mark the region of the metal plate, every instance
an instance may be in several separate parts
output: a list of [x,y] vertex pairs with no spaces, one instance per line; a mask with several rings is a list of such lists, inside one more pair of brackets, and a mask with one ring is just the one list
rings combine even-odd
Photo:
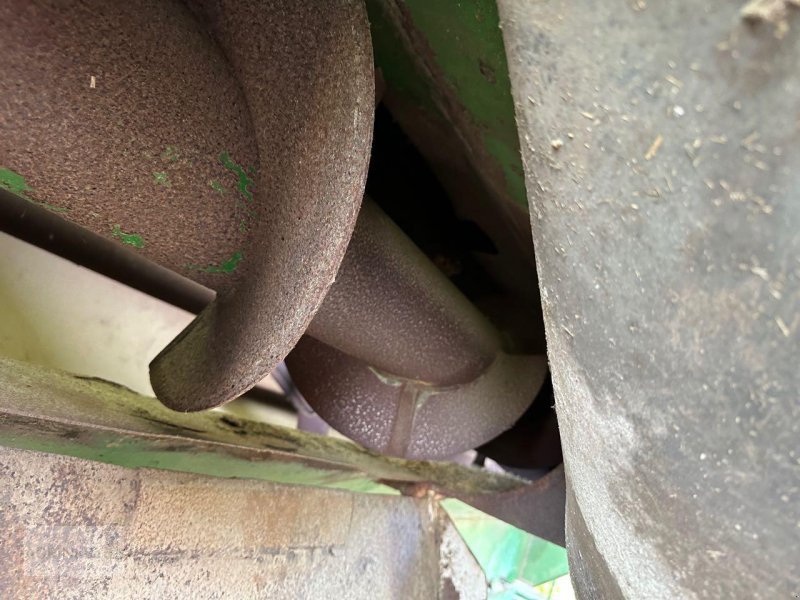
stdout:
[[130,7],[104,0],[85,3],[16,2],[0,7],[0,65],[6,75],[0,83],[0,185],[218,291],[220,297],[153,362],[152,383],[163,402],[183,410],[207,408],[230,400],[269,373],[300,337],[334,278],[351,233],[362,196],[371,139],[374,104],[374,81],[368,24],[362,2],[267,2],[186,4],[179,2],[151,2]]

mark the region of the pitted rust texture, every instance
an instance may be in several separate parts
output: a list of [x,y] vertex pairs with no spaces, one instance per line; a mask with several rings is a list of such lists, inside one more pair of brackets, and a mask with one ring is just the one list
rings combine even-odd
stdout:
[[205,2],[200,8],[237,75],[249,107],[259,151],[256,200],[261,225],[251,233],[241,279],[235,291],[216,300],[151,363],[151,382],[160,400],[176,410],[199,410],[222,404],[253,386],[280,362],[303,333],[329,288],[349,241],[363,193],[371,140],[374,105],[374,81],[368,25],[361,1],[348,2],[299,2],[287,0],[271,2]]
[[484,443],[511,427],[531,403],[543,382],[547,371],[545,356],[511,356],[502,352],[498,334],[490,323],[374,204],[365,202],[342,268],[308,332],[286,360],[297,386],[315,410],[331,425],[362,444],[388,454],[412,458],[444,458]]
[[[290,361],[309,398],[315,399],[322,414],[341,431],[370,447],[401,455],[412,452],[409,456],[446,456],[495,436],[514,422],[541,385],[545,370],[544,358],[536,356],[511,356],[501,353],[490,358],[491,366],[473,376],[474,382],[458,386],[431,384],[413,378],[399,379],[306,336]],[[153,265],[144,264],[140,257],[124,252],[109,252],[111,243],[5,191],[0,189],[0,209],[17,208],[2,214],[18,227],[11,232],[28,234],[29,241],[45,245],[55,243],[54,250],[68,258],[107,274],[190,310],[199,310],[208,303],[210,292]],[[449,350],[438,345],[450,340],[458,357],[470,358],[470,352],[482,359],[481,348],[463,346],[463,337],[426,338],[422,329],[418,338],[408,337],[408,347],[436,373],[438,357]],[[385,338],[358,336],[359,328],[351,313],[344,320],[351,319],[353,327],[351,349],[368,357],[375,344],[393,340],[392,327],[402,328],[402,320],[381,325]],[[339,295],[355,298],[354,313],[375,311],[385,315],[392,310],[392,296],[387,294],[385,306],[373,306],[346,288],[354,285],[350,276],[341,274],[334,287]],[[459,324],[463,327],[489,328],[472,309],[450,317],[447,313],[438,315],[446,325]],[[465,302],[446,280],[433,283],[444,294],[458,295],[452,300],[442,298],[452,311]],[[416,287],[395,292],[412,301],[399,304],[410,308],[416,297]],[[347,257],[361,245],[359,238],[364,229],[361,220]],[[391,238],[400,231],[381,237],[380,230],[372,232],[368,239]],[[430,322],[430,313],[411,313],[425,323]],[[395,279],[390,270],[375,285]],[[318,312],[315,323],[327,317],[327,310]],[[305,349],[317,345],[321,351],[311,355]],[[378,208],[365,204],[366,212],[379,213]],[[386,225],[384,216],[375,222]],[[104,261],[92,262],[99,256],[105,257]],[[30,224],[42,227],[32,231]]]
[[379,372],[368,364],[306,335],[286,359],[298,387],[315,410],[336,429],[367,447],[392,455],[421,459],[445,458],[479,445],[509,429],[530,404],[547,374],[546,359],[542,356],[512,356],[499,352],[491,365],[471,382],[456,386],[436,386]]
[[192,6],[215,35],[209,36],[200,22],[180,1],[129,6],[103,0],[92,0],[86,5],[15,2],[0,8],[0,65],[5,73],[0,88],[0,184],[74,222],[128,246],[156,262],[215,289],[220,297],[152,363],[151,376],[160,399],[177,410],[197,410],[222,404],[252,386],[280,362],[301,335],[332,282],[349,240],[362,196],[371,139],[374,104],[374,81],[368,25],[361,2],[293,2],[209,3]]
[[491,364],[500,346],[499,335],[478,310],[374,203],[365,200],[353,236],[335,282],[308,330],[308,334],[381,370],[399,376],[441,386],[463,384],[471,381]]
[[0,172],[17,174],[25,184],[18,191],[28,199],[47,206],[65,218],[131,248],[162,265],[221,291],[233,283],[235,274],[205,272],[209,265],[221,265],[244,249],[245,229],[255,225],[251,205],[238,189],[239,178],[223,161],[251,168],[257,164],[258,152],[245,97],[219,48],[180,2],[147,0],[131,3],[90,0],[82,3],[21,0],[1,3],[0,17]]
[[[82,12],[30,7],[24,25],[30,37],[7,37],[10,72],[20,72],[25,52],[42,49],[34,58],[37,77],[11,79],[24,93],[5,87],[1,98],[13,110],[8,124],[29,163],[5,150],[12,170],[28,174],[40,163],[46,167],[17,192],[34,202],[66,209],[65,218],[138,248],[139,253],[215,288],[220,296],[151,363],[151,379],[160,401],[177,410],[202,410],[234,398],[272,370],[302,334],[332,282],[353,227],[364,184],[374,103],[370,44],[363,7],[358,1],[329,7],[314,3],[273,2],[230,5],[211,1],[191,4],[192,14],[179,6],[166,8],[182,28],[176,42],[177,73],[192,73],[197,56],[207,56],[208,72],[180,80],[179,92],[159,80],[158,89],[133,84],[129,93],[122,83],[143,77],[141,65],[161,66],[151,55],[158,24],[148,26],[116,6],[96,0],[90,15],[80,23]],[[499,334],[380,210],[367,204],[337,282],[309,331],[322,341],[364,379],[362,389],[351,388],[332,371],[301,372],[305,393],[321,406],[338,406],[352,395],[350,404],[321,413],[357,440],[392,454],[422,457],[445,456],[484,442],[511,425],[533,399],[546,371],[542,357],[512,357],[502,354]],[[50,83],[66,99],[73,92],[69,78],[59,80],[60,55],[70,57],[91,73],[88,91],[55,108],[44,101]],[[80,151],[39,155],[38,140],[57,142],[64,132],[37,130],[28,139],[20,133],[29,120],[38,123],[80,123],[85,128],[67,132],[65,146]],[[72,178],[90,176],[96,169],[110,174],[84,196],[68,195],[70,205],[54,205],[58,189],[71,190]],[[217,254],[191,259],[194,237],[177,235],[175,226],[203,232]],[[204,164],[198,157],[213,144],[204,136],[234,135],[238,143]],[[152,158],[160,170],[129,182],[137,154]],[[100,52],[106,42],[92,42],[84,28],[106,32],[117,53]],[[222,80],[226,110],[205,86],[209,80]],[[224,218],[190,219],[194,206],[226,213]],[[153,237],[134,234],[133,218],[143,219]],[[186,188],[181,173],[200,175],[202,187]],[[106,148],[114,160],[94,160],[99,148]],[[186,137],[172,145],[160,133]],[[173,129],[155,127],[167,114]],[[224,186],[213,168],[234,179]],[[144,27],[149,34],[138,38],[129,28]],[[113,63],[104,70],[90,61],[103,59]],[[230,238],[237,246],[226,249],[219,240]],[[364,413],[390,411],[364,421]],[[40,111],[35,118],[25,112],[30,105]],[[110,233],[103,219],[115,222]],[[228,191],[237,201],[224,200]]]

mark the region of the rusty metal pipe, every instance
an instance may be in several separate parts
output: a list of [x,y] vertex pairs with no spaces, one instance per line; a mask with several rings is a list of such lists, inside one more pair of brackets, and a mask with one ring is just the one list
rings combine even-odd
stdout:
[[366,446],[388,454],[413,458],[444,458],[486,442],[511,427],[531,403],[547,375],[544,356],[510,356],[502,351],[499,335],[491,324],[373,202],[364,200],[351,243],[336,280],[306,334],[286,359],[296,384],[311,406],[333,427]]
[[[104,0],[90,0],[82,5],[19,1],[0,8],[0,66],[5,74],[0,84],[0,161],[4,182],[34,208],[56,210],[68,220],[217,291],[217,297],[151,364],[151,380],[161,402],[177,410],[200,410],[224,403],[252,386],[286,356],[318,311],[306,337],[292,356],[300,388],[325,418],[359,442],[395,454],[424,457],[443,456],[483,442],[510,426],[535,396],[545,372],[543,357],[511,357],[502,353],[498,333],[380,210],[367,203],[337,281],[324,301],[351,237],[364,187],[374,105],[374,81],[368,25],[362,1],[200,0],[192,3],[144,1],[160,18],[147,20],[142,9]],[[117,262],[130,272],[135,266],[122,255]],[[65,76],[63,58],[68,57],[70,72]]]
[[248,105],[259,150],[258,179],[261,199],[259,228],[251,233],[247,243],[251,258],[235,291],[221,296],[151,362],[151,383],[162,403],[179,410],[200,410],[227,402],[256,384],[280,362],[303,333],[326,294],[347,247],[364,190],[374,111],[374,81],[369,30],[362,1],[297,2],[293,0],[259,1],[198,0],[198,4],[238,78]]
[[309,335],[380,370],[398,376],[440,386],[458,385],[471,381],[492,363],[500,347],[500,339],[495,329],[479,311],[394,223],[378,206],[365,199],[346,254],[333,285],[307,331]]

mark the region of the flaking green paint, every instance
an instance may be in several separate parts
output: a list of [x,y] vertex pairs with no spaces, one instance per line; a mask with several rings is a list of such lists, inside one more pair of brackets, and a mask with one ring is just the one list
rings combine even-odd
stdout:
[[171,183],[169,179],[169,175],[165,172],[154,172],[153,176],[155,183],[164,187],[171,187]]
[[254,186],[254,181],[252,177],[254,174],[254,169],[250,166],[249,173],[237,163],[233,160],[228,152],[222,152],[219,157],[221,164],[236,175],[238,179],[238,190],[249,202],[253,202],[253,196],[249,186]]
[[145,243],[143,237],[138,234],[129,234],[122,231],[120,225],[115,225],[112,229],[112,235],[122,241],[122,243],[133,246],[140,249],[144,247]]
[[32,199],[27,195],[31,190],[23,176],[9,169],[4,168],[0,168],[0,187],[18,195],[28,200]]
[[247,416],[248,409],[183,413],[171,411],[152,398],[142,396],[120,385],[0,357],[0,387],[9,391],[0,402],[0,445],[76,456],[131,467],[149,467],[200,473],[222,477],[251,478],[356,490],[396,493],[378,481],[436,481],[444,488],[470,495],[480,492],[509,491],[520,488],[521,480],[466,468],[450,463],[411,461],[381,456],[348,442],[256,421]]
[[284,484],[312,486],[374,494],[399,495],[398,491],[383,484],[370,480],[365,474],[349,471],[339,471],[313,467],[299,463],[273,461],[247,461],[233,455],[195,449],[186,443],[186,449],[161,449],[158,442],[130,435],[88,431],[79,441],[64,439],[55,439],[35,433],[26,436],[10,435],[0,429],[0,445],[14,448],[59,454],[131,468],[153,468],[171,471],[192,473],[225,478],[252,479]]
[[53,212],[62,213],[68,212],[69,209],[53,205],[49,203],[35,200],[27,194],[34,191],[27,183],[23,176],[7,168],[0,168],[0,187],[9,191],[33,203],[44,207]]
[[168,161],[173,162],[177,161],[180,157],[177,147],[173,146],[167,146],[164,151],[161,155],[161,158]]
[[218,181],[212,179],[209,183],[209,187],[213,190],[221,195],[226,195],[227,191],[225,187]]
[[186,268],[193,270],[209,273],[222,273],[229,274],[236,270],[238,265],[244,257],[243,253],[241,251],[237,251],[225,262],[218,264],[213,264],[203,267],[196,265],[188,264]]

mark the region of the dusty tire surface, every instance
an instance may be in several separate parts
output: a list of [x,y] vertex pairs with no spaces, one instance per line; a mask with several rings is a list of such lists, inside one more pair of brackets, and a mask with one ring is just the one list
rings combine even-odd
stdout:
[[568,485],[567,534],[573,581],[581,598],[789,598],[800,594],[800,230],[800,9],[774,2],[775,12],[743,18],[742,2],[532,2],[499,0],[519,127]]

